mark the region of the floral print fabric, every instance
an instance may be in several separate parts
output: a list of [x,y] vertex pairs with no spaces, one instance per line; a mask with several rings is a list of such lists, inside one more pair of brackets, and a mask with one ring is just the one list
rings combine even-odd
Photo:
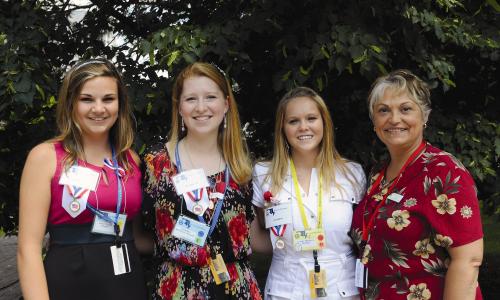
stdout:
[[[239,186],[231,178],[226,192],[222,210],[215,229],[204,247],[199,247],[176,238],[171,235],[173,229],[182,209],[182,214],[197,220],[197,216],[188,211],[182,197],[176,194],[171,177],[177,174],[177,169],[169,156],[164,144],[152,147],[144,156],[144,185],[145,221],[155,233],[155,257],[158,265],[156,275],[153,299],[261,299],[260,292],[255,278],[247,260],[249,254],[251,253],[249,239],[250,224],[254,217],[254,213],[251,204],[252,193],[251,185]],[[231,279],[228,283],[217,286],[210,271],[207,260],[210,256],[210,250],[216,253],[221,254],[226,264]],[[210,194],[215,192],[224,193],[225,187],[225,175],[223,171],[208,178],[211,185],[208,189]],[[214,212],[214,208],[208,208],[204,215],[205,222],[209,223]]]
[[[361,257],[362,261],[368,268],[369,286],[366,292],[366,299],[393,299],[416,300],[443,299],[444,279],[449,262],[447,248],[464,245],[483,237],[476,187],[470,175],[463,165],[450,154],[427,144],[426,148],[417,160],[407,168],[397,183],[394,192],[404,197],[398,202],[387,199],[385,205],[381,207]],[[372,196],[366,195],[355,211],[351,231],[351,235],[359,247],[361,242],[363,215],[368,219],[381,199],[387,192],[387,188],[379,187]],[[377,180],[378,173],[371,178],[371,185]],[[481,299],[479,289],[477,299]]]

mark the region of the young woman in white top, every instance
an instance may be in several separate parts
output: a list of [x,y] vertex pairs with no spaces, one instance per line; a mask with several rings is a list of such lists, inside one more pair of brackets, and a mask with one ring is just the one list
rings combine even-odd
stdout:
[[[355,257],[352,253],[353,244],[347,233],[350,227],[354,204],[359,203],[365,188],[365,175],[360,165],[349,161],[340,156],[334,145],[333,124],[324,100],[314,91],[305,87],[298,87],[287,93],[278,104],[275,128],[274,153],[271,161],[256,164],[253,175],[253,204],[258,207],[257,212],[261,231],[267,227],[273,247],[273,257],[265,288],[265,299],[308,299],[316,297],[323,299],[358,299],[358,291],[354,283]],[[311,289],[310,282],[313,278],[317,282]],[[254,234],[255,239],[261,238],[260,234]]]

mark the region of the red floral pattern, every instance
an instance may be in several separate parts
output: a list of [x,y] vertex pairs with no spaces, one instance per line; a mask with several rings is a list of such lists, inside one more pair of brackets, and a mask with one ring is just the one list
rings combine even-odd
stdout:
[[[362,261],[368,268],[369,286],[366,292],[366,299],[392,299],[396,300],[419,299],[443,299],[444,280],[448,265],[449,256],[447,248],[451,246],[460,246],[474,241],[482,237],[482,227],[479,215],[479,207],[473,180],[469,173],[453,156],[428,144],[421,156],[407,169],[399,180],[393,192],[400,194],[404,197],[398,201],[387,200],[375,219],[374,226],[362,255]],[[371,198],[368,194],[356,208],[352,224],[351,235],[359,247],[361,241],[363,215],[367,213],[371,214],[383,195],[387,193],[387,188],[383,189],[379,187]],[[465,207],[466,217],[460,213],[460,209]],[[376,175],[371,178],[372,185],[375,180]],[[480,295],[475,299],[481,299]]]
[[[171,161],[163,145],[157,145],[146,153],[144,161],[146,171],[144,175],[144,202],[146,208],[144,218],[149,226],[155,230],[155,257],[160,263],[158,267],[155,282],[157,293],[153,294],[153,299],[170,299],[175,296],[184,299],[217,299],[215,284],[207,263],[210,253],[208,249],[222,255],[231,277],[231,281],[229,295],[234,299],[261,299],[257,283],[247,260],[248,253],[251,253],[249,241],[249,226],[255,216],[251,204],[252,192],[251,185],[238,185],[231,177],[227,189],[224,182],[225,174],[222,172],[209,177],[209,182],[213,182],[213,186],[208,191],[222,193],[226,190],[222,211],[206,247],[199,247],[173,237],[171,233],[180,214],[183,201],[176,193],[171,178],[178,171]],[[210,207],[203,216],[206,221],[210,221],[214,212]],[[187,211],[184,204],[182,213],[188,217],[198,219],[191,212]],[[189,266],[193,268],[186,268],[182,266]]]

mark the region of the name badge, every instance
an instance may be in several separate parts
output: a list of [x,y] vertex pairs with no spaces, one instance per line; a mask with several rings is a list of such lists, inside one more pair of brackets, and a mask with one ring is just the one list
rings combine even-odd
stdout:
[[324,270],[323,269],[319,271],[321,272],[315,272],[314,270],[310,270],[309,273],[309,278],[310,288],[311,298],[318,298],[327,297],[326,286],[326,274]]
[[98,180],[99,182],[100,173],[85,167],[75,165],[71,167],[66,171],[61,173],[61,178],[60,176],[59,184],[64,185],[69,185],[83,188],[91,191],[95,191],[97,186]]
[[196,245],[201,247],[204,246],[210,228],[207,224],[199,222],[182,215],[180,215],[171,234],[175,237],[185,241]]
[[367,288],[368,280],[368,270],[366,266],[362,263],[360,259],[356,259],[355,276],[355,285],[356,287],[365,289]]
[[[102,218],[97,215],[95,215],[91,231],[93,233],[105,234],[110,235],[115,235],[114,223]],[[120,238],[123,234],[127,218],[127,214],[119,214],[117,222],[120,230],[119,234]],[[111,220],[115,220],[116,213],[104,211],[103,213],[107,215]]]
[[110,247],[112,260],[113,264],[114,272],[115,275],[119,275],[131,272],[131,268],[129,258],[128,249],[126,244],[122,244],[118,246],[114,245]]
[[297,230],[293,230],[293,244],[296,251],[304,251],[319,250],[323,249],[326,245],[324,230],[322,229]]
[[228,272],[227,268],[221,254],[217,254],[215,258],[216,259],[210,258],[208,260],[210,269],[214,278],[216,284],[219,285],[226,282],[230,280],[230,276]]
[[272,206],[265,209],[265,222],[266,228],[274,227],[275,226],[287,224],[291,224],[292,222],[291,204],[289,203],[284,203]]
[[209,186],[208,181],[203,169],[191,169],[193,170],[188,170],[180,173],[172,177],[173,182],[177,193],[179,195],[195,190]]
[[399,203],[402,199],[404,196],[397,193],[391,193],[388,197],[388,199],[393,201],[397,203]]

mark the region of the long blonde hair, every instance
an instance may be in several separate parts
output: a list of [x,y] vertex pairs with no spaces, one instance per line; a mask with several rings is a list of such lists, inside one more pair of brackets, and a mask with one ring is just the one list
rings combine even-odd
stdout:
[[84,157],[84,153],[82,135],[82,131],[76,117],[76,104],[80,92],[84,84],[89,80],[98,77],[110,77],[115,79],[117,84],[118,92],[119,111],[117,120],[110,130],[110,142],[114,145],[118,162],[127,169],[130,167],[125,152],[131,148],[134,138],[134,129],[132,123],[132,114],[130,108],[129,101],[125,85],[119,72],[111,62],[103,58],[97,59],[85,60],[78,63],[69,70],[64,77],[58,96],[58,101],[56,109],[56,121],[59,133],[52,141],[60,141],[68,154],[65,158],[65,166],[67,167],[75,163],[78,157]]
[[336,181],[335,176],[335,171],[338,170],[345,175],[351,184],[355,186],[356,179],[352,172],[346,165],[348,161],[340,155],[335,147],[334,138],[333,123],[327,107],[323,99],[312,89],[305,87],[296,87],[285,94],[278,104],[276,116],[274,135],[274,144],[273,157],[270,164],[270,172],[267,176],[266,180],[270,180],[271,184],[271,192],[274,194],[282,189],[283,183],[288,170],[291,155],[287,140],[284,131],[284,125],[287,105],[293,100],[299,97],[306,97],[312,100],[317,106],[323,121],[323,138],[320,144],[320,150],[316,160],[316,164],[319,172],[321,174],[326,185],[333,184],[338,188],[343,189]]
[[201,76],[206,77],[212,80],[216,83],[227,99],[229,107],[226,116],[227,125],[224,129],[222,123],[219,127],[218,136],[218,146],[222,153],[224,159],[229,166],[232,178],[239,184],[246,184],[251,178],[251,174],[252,170],[246,141],[242,139],[242,132],[239,115],[235,99],[229,81],[217,67],[211,64],[202,62],[196,62],[189,65],[180,72],[175,81],[172,92],[172,110],[171,127],[168,140],[174,144],[181,140],[187,133],[181,131],[181,119],[179,115],[180,96],[182,93],[184,81],[188,78],[195,76]]

